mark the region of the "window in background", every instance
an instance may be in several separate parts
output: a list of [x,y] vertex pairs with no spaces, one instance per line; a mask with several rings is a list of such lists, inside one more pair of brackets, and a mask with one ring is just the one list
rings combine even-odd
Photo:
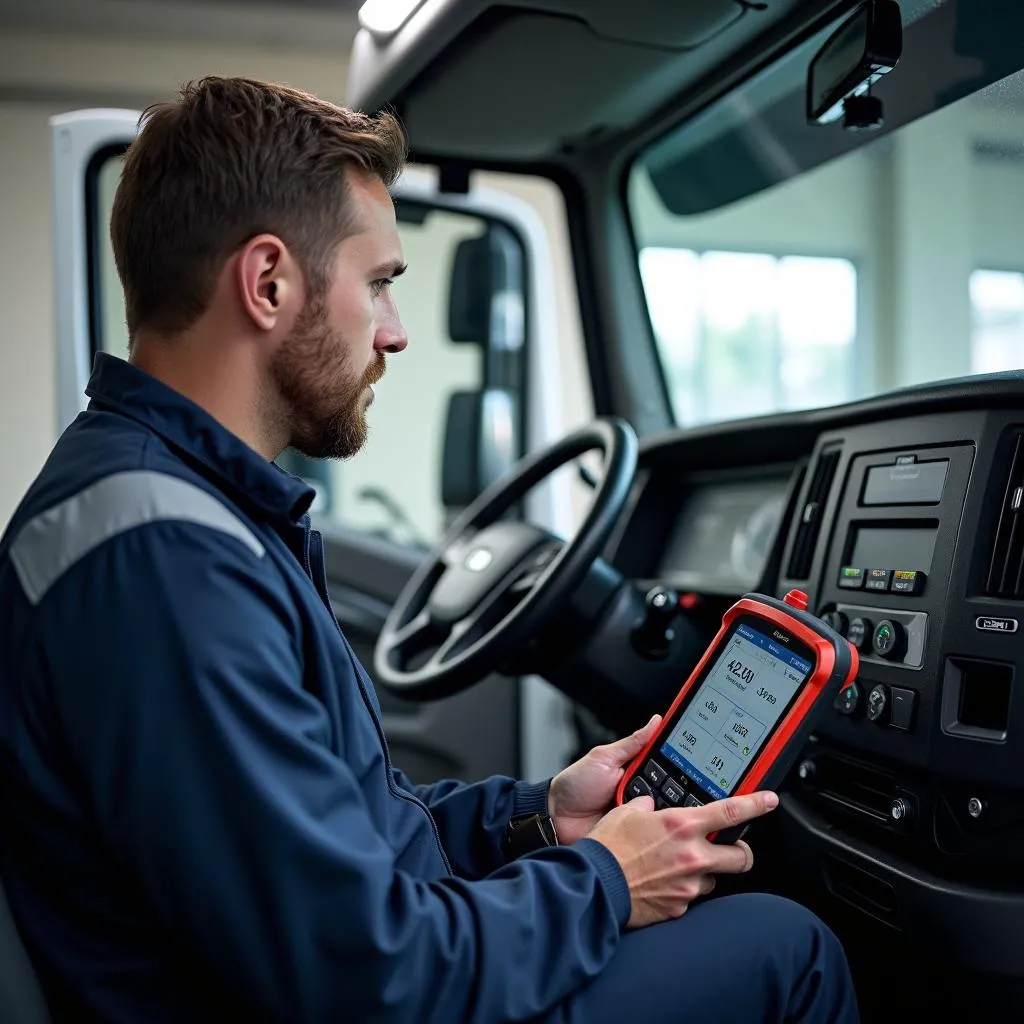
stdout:
[[854,351],[856,339],[857,275],[850,260],[828,257],[778,256],[768,254],[647,247],[640,252],[640,267],[652,323],[677,421],[684,426],[774,412],[834,404],[854,398]]
[[989,373],[1012,369],[1024,368],[1024,272],[980,269],[973,272],[970,279],[970,291],[972,322],[971,349],[971,367],[973,373]]

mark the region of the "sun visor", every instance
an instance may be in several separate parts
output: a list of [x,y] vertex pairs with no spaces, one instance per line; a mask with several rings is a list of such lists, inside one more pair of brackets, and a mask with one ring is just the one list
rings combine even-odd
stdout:
[[[692,72],[689,57],[738,22],[757,22],[763,12],[737,0],[682,0],[672,5],[660,0],[534,0],[528,5],[480,4],[481,13],[467,24],[446,29],[439,17],[417,41],[401,37],[383,48],[357,39],[350,76],[353,104],[365,108],[396,104],[408,129],[413,148],[451,157],[492,155],[515,159],[537,159],[633,125],[683,86]],[[390,50],[404,47],[411,80],[398,83]]]

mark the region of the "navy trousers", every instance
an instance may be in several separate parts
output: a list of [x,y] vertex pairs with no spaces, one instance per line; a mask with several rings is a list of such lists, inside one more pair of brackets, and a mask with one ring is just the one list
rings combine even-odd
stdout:
[[627,933],[603,972],[546,1018],[546,1024],[748,1024],[802,1022],[817,1024],[856,1024],[859,1018],[848,965],[839,941],[819,919],[795,902],[762,894],[740,894],[709,900],[692,907],[679,919]]

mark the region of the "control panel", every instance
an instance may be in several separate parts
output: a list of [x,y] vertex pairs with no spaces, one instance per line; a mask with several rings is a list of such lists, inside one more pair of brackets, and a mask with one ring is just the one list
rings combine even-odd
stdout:
[[927,635],[928,615],[924,612],[895,608],[840,603],[827,605],[820,615],[822,619],[857,648],[862,661],[884,664],[895,664],[919,670],[922,666]]

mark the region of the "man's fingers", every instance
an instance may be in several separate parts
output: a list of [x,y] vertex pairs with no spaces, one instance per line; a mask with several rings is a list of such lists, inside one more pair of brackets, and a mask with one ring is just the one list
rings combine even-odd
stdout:
[[705,835],[739,825],[770,812],[778,805],[778,796],[772,792],[760,792],[752,794],[727,798],[711,802],[699,809],[694,809],[694,815],[700,815],[700,826]]
[[648,796],[642,796],[628,800],[622,807],[632,812],[645,811],[653,811],[655,806],[653,798]]
[[712,845],[711,862],[709,868],[709,873],[716,874],[736,874],[748,872],[753,867],[753,852],[747,843],[741,840],[731,845]]

